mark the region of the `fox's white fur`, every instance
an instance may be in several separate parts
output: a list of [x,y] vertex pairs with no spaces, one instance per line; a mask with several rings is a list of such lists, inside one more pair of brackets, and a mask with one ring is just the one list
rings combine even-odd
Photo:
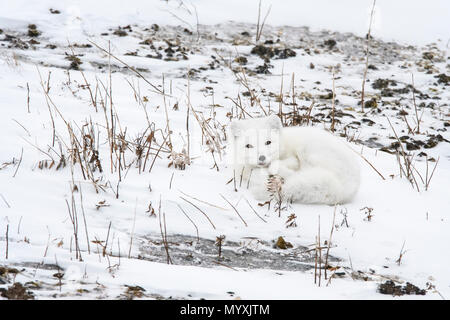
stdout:
[[360,181],[360,167],[355,155],[346,143],[324,130],[312,127],[283,127],[278,117],[274,115],[267,117],[235,121],[231,123],[230,137],[231,157],[235,178],[244,188],[248,185],[257,200],[269,200],[271,195],[267,190],[267,181],[271,175],[277,175],[283,178],[282,191],[283,198],[296,202],[307,203],[339,204],[351,201],[358,190]]

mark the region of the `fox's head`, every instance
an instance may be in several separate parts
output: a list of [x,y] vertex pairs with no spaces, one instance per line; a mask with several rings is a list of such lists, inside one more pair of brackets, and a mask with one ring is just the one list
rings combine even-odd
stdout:
[[236,165],[242,165],[254,167],[268,167],[272,161],[279,159],[280,147],[280,132],[282,124],[278,116],[272,114],[271,116],[260,118],[254,118],[246,120],[237,120],[232,122],[230,132],[232,141],[231,160]]

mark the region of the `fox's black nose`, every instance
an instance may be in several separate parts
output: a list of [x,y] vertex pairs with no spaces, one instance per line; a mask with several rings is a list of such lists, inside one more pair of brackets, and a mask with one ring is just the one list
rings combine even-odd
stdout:
[[263,162],[267,159],[266,158],[264,155],[262,155],[260,156],[259,157],[259,162]]

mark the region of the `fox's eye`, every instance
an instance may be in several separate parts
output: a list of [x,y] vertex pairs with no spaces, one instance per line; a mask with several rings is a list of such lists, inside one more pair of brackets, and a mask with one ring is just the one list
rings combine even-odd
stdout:
[[265,145],[270,145],[271,143],[271,141],[266,141]]
[[254,147],[250,144],[248,144],[244,147],[248,148],[252,148]]

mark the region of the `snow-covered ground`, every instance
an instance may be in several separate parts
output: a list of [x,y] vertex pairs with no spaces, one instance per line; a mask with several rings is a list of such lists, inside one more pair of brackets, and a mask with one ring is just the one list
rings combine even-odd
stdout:
[[[372,31],[364,110],[360,105],[367,30],[372,1],[332,1],[262,3],[261,21],[272,4],[260,41],[259,54],[254,52],[258,1],[121,1],[10,1],[0,11],[0,288],[9,288],[14,281],[22,284],[37,298],[166,298],[211,299],[390,299],[394,296],[379,293],[379,285],[389,280],[402,287],[408,282],[426,291],[426,295],[402,295],[394,299],[438,299],[450,297],[450,216],[450,144],[449,69],[447,47],[450,11],[448,1],[377,1]],[[226,131],[231,119],[283,112],[286,124],[314,125],[329,129],[332,123],[333,77],[335,90],[335,132],[361,155],[362,181],[358,196],[350,203],[336,207],[294,204],[279,212],[257,203],[237,176],[235,183],[227,164]],[[335,215],[327,278],[321,270],[321,285],[315,282],[315,245],[320,224],[320,245],[327,248]],[[404,161],[402,152],[413,157],[412,182],[399,170]],[[280,235],[294,246],[285,250],[273,247]],[[223,257],[219,258],[214,240],[224,234]],[[296,226],[288,226],[287,219],[294,213]],[[168,239],[169,264],[163,239]]]

